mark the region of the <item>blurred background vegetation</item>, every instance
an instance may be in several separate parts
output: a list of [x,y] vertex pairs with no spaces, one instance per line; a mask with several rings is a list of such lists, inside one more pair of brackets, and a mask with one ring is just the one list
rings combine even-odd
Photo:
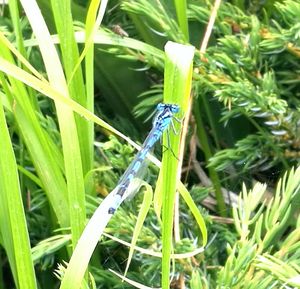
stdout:
[[[300,234],[298,214],[300,178],[299,170],[293,171],[300,159],[300,61],[300,1],[237,1],[221,2],[206,51],[199,52],[214,3],[209,1],[129,0],[120,1],[110,0],[107,5],[99,33],[104,33],[110,40],[110,44],[96,44],[93,62],[94,76],[94,99],[92,104],[95,114],[138,143],[142,142],[151,126],[151,116],[157,103],[162,102],[164,58],[149,52],[151,47],[162,53],[167,40],[197,47],[194,61],[192,110],[184,157],[182,179],[205,219],[210,241],[204,252],[193,257],[176,261],[171,278],[171,288],[300,288],[299,238]],[[34,262],[38,288],[58,288],[59,280],[53,273],[59,263],[68,259],[70,237],[67,233],[68,222],[57,222],[53,206],[46,194],[47,189],[29,144],[14,108],[14,97],[7,93],[14,84],[1,73],[0,93],[6,114],[6,118],[20,176],[20,185]],[[106,130],[95,125],[95,135],[88,135],[97,145],[87,153],[81,151],[86,194],[86,214],[90,217],[102,198],[112,190],[135,154],[132,148]],[[90,270],[96,283],[85,286],[101,288],[133,288],[108,270],[124,272],[129,248],[107,237],[100,242],[91,262]],[[14,44],[40,73],[47,78],[39,48],[29,45],[34,36],[21,4],[13,5],[1,5],[0,30]],[[27,88],[32,108],[50,145],[58,170],[64,171],[61,136],[55,107],[52,101]],[[146,286],[160,287],[160,259],[135,252],[127,277]],[[106,232],[130,243],[141,197],[137,196],[132,202],[125,204],[109,224]],[[181,240],[175,244],[175,253],[190,252],[201,246],[201,238],[195,222],[186,205],[180,204]],[[160,250],[160,225],[152,209],[139,237],[138,246]],[[4,232],[2,228],[0,243],[0,288],[22,288],[22,284],[17,284],[7,253]],[[72,26],[69,32],[84,31],[89,2],[81,0],[71,2],[64,0],[62,6],[70,6]],[[60,34],[59,16],[59,1],[39,0],[38,4],[51,34]],[[71,74],[67,51],[57,46],[68,80]],[[146,180],[154,185],[158,169],[150,165]],[[74,50],[72,69],[84,47],[81,42]],[[88,66],[85,61],[80,79],[85,84]],[[133,48],[130,39],[136,39],[144,49]],[[80,95],[77,100],[85,107],[90,108]],[[2,45],[0,57],[5,58],[5,49]],[[242,189],[244,193],[239,201],[237,196]],[[267,183],[263,187],[256,182]],[[81,92],[75,89],[73,95]]]

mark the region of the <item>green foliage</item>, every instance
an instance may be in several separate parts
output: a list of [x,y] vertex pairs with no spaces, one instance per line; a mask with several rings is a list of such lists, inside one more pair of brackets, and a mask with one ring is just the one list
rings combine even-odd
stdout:
[[[229,109],[223,111],[222,121],[226,124],[242,115],[247,117],[257,132],[237,142],[234,148],[226,149],[218,152],[211,160],[211,165],[220,171],[233,165],[238,167],[247,172],[251,169],[266,170],[279,164],[287,168],[299,160],[298,148],[299,138],[299,102],[293,94],[298,90],[295,72],[299,69],[297,62],[298,57],[295,46],[298,38],[298,26],[297,17],[292,17],[291,13],[299,8],[299,2],[288,1],[283,4],[275,4],[279,14],[267,24],[259,21],[257,17],[244,14],[241,18],[241,11],[232,15],[230,22],[221,12],[219,21],[227,21],[227,28],[231,26],[231,35],[226,35],[218,39],[217,45],[209,48],[207,56],[209,61],[204,66],[206,73],[205,85],[209,81],[209,89],[205,95],[212,94]],[[229,33],[221,25],[219,33]],[[194,18],[199,13],[194,12]]]
[[[288,230],[288,220],[291,215],[291,204],[299,198],[300,188],[300,168],[285,174],[278,183],[275,195],[271,200],[261,202],[266,191],[266,186],[259,183],[257,183],[251,191],[247,192],[245,186],[239,202],[239,206],[234,209],[234,213],[235,225],[240,238],[236,244],[232,247],[228,246],[228,251],[229,255],[224,267],[220,273],[218,279],[218,288],[269,288],[276,285],[276,288],[283,288],[284,286],[299,287],[300,285],[298,278],[299,274],[300,265],[295,255],[298,255],[299,241],[299,228],[294,225]],[[289,237],[285,237],[287,233]]]
[[181,42],[185,42],[185,38],[178,26],[178,25],[170,11],[163,2],[153,1],[140,0],[138,1],[122,1],[122,8],[126,11],[137,15],[142,18],[146,18],[149,23],[150,27],[153,27],[154,31],[157,30],[170,40],[181,43]]

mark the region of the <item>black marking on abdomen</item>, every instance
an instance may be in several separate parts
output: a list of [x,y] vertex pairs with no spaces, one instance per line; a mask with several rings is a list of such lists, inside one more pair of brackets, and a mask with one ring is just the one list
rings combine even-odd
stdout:
[[108,210],[108,214],[114,215],[113,214],[115,213],[116,209],[112,207],[111,206]]

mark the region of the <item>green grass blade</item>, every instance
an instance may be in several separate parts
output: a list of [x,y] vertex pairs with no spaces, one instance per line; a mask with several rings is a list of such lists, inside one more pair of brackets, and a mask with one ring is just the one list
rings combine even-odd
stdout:
[[76,112],[87,120],[97,123],[100,126],[117,135],[122,138],[135,148],[139,149],[139,146],[131,140],[126,136],[95,115],[91,112],[86,109],[76,102],[71,99],[66,97],[60,92],[54,88],[48,83],[38,78],[31,75],[25,71],[12,64],[6,60],[0,57],[0,70],[9,75],[21,81],[35,89],[50,98],[60,102],[70,107],[74,111]]
[[133,256],[134,250],[138,237],[138,236],[141,231],[144,222],[152,202],[153,194],[152,187],[150,186],[146,183],[144,183],[145,189],[144,194],[144,198],[137,218],[137,222],[134,229],[131,244],[129,253],[125,270],[124,276],[126,276],[131,261]]
[[187,42],[189,38],[188,20],[187,17],[187,1],[185,0],[175,0],[175,5],[178,22],[181,29],[186,39]]
[[[161,67],[161,63],[164,59],[163,51],[148,44],[138,40],[131,38],[122,38],[118,35],[113,34],[106,31],[102,29],[98,29],[93,36],[93,42],[96,44],[112,45],[119,46],[132,49],[136,51],[141,52],[145,54],[150,57],[149,61],[150,60],[154,62],[155,66]],[[75,33],[76,41],[79,43],[85,43],[86,35],[85,31],[79,31]],[[37,43],[36,39],[31,39],[25,41],[26,46],[37,46]],[[52,39],[55,44],[59,43],[59,39],[57,35],[52,35]]]
[[71,78],[72,79],[78,68],[86,55],[90,50],[94,43],[93,39],[95,34],[96,34],[97,30],[101,23],[104,15],[108,0],[102,1],[101,1],[99,10],[95,23],[93,24],[95,16],[95,12],[98,8],[99,2],[98,0],[93,0],[95,1],[91,1],[91,3],[89,7],[88,15],[87,16],[88,18],[86,22],[87,27],[86,28],[85,36],[82,42],[84,42],[85,46],[83,51],[78,59],[78,60],[73,70]]
[[[87,99],[82,70],[79,64],[74,72],[74,68],[79,58],[79,53],[74,34],[73,22],[71,8],[71,1],[65,0],[66,1],[52,0],[51,4],[57,30],[60,41],[60,49],[62,53],[62,61],[67,80],[70,97],[85,107],[87,107]],[[93,134],[91,134],[93,127],[79,116],[75,116],[78,135],[80,135],[79,142],[81,157],[82,161],[83,173],[85,174],[93,167]],[[89,68],[93,68],[92,64]],[[44,55],[44,57],[48,54]]]
[[[86,94],[86,103],[85,107],[92,112],[94,112],[94,43],[92,42],[91,46],[87,49],[87,53],[85,59],[85,64]],[[86,34],[89,35],[92,33],[95,22],[97,12],[99,4],[99,0],[92,0],[90,4],[86,19]],[[91,161],[90,166],[93,167],[94,147],[93,141],[94,141],[94,122],[87,122],[87,140],[90,140],[89,146]],[[88,194],[92,191],[88,188],[93,187],[93,183],[91,180],[86,187],[86,193]],[[84,170],[85,176],[87,176],[85,168]],[[90,37],[88,35],[87,39]],[[84,162],[82,166],[84,167]],[[75,68],[76,70],[76,65]]]
[[[200,111],[198,104],[196,104],[194,110],[194,114],[197,125],[197,133],[207,161],[212,157],[212,152],[209,143],[207,135],[204,128],[204,124],[201,116]],[[218,211],[220,215],[225,217],[227,215],[226,211],[226,207],[223,195],[221,189],[221,185],[219,177],[215,169],[211,166],[209,167],[208,167],[210,178],[211,176],[213,186],[215,190],[215,194],[217,202]]]
[[16,41],[18,49],[22,54],[22,55],[26,55],[24,43],[24,37],[23,39],[21,28],[20,13],[18,3],[19,5],[18,1],[14,0],[10,1],[9,0],[9,5],[11,17],[13,23],[15,38],[16,36]]
[[[164,145],[171,147],[163,154],[162,167],[160,173],[162,179],[161,186],[161,191],[163,192],[162,213],[162,244],[163,248],[162,265],[162,288],[165,289],[169,288],[170,263],[172,248],[172,239],[174,206],[175,202],[176,187],[180,180],[180,171],[178,167],[178,159],[172,154],[179,155],[180,147],[180,135],[174,135],[174,133],[169,133],[169,142],[165,135],[164,140]],[[192,73],[192,64],[194,53],[194,47],[168,42],[165,47],[166,56],[165,63],[164,99],[164,103],[174,103],[179,105],[181,109],[181,115],[184,115],[190,96]],[[178,123],[175,128],[179,131],[180,126]]]
[[1,135],[0,150],[0,225],[1,233],[5,249],[9,260],[10,266],[14,279],[17,288],[22,289],[32,289],[37,288],[33,263],[31,257],[30,245],[22,199],[17,170],[16,162],[5,119],[2,103],[0,102],[0,133]]
[[196,205],[193,200],[191,196],[183,184],[180,181],[178,188],[179,191],[184,200],[191,211],[191,212],[195,218],[196,221],[198,225],[202,235],[202,243],[204,247],[207,243],[208,236],[207,231],[207,229],[203,218]]

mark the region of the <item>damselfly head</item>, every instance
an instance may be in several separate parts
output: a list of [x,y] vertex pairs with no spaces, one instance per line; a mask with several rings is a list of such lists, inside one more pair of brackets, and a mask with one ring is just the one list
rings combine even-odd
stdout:
[[159,103],[157,106],[157,111],[162,111],[167,110],[165,109],[172,111],[170,112],[175,113],[179,112],[179,106],[175,104],[169,104]]

